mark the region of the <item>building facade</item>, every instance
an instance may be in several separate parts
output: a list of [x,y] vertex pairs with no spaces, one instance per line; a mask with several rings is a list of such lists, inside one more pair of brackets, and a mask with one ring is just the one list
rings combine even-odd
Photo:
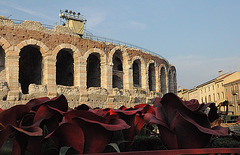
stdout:
[[240,97],[239,93],[240,83],[240,79],[238,80],[237,80],[224,84],[225,90],[226,99],[229,103],[229,113],[237,115],[240,115],[240,99],[239,101]]
[[238,91],[240,80],[240,72],[227,73],[223,74],[222,71],[219,71],[219,75],[215,78],[200,85],[192,89],[179,90],[179,95],[183,100],[187,100],[196,99],[201,103],[208,103],[213,102],[217,105],[227,100],[230,104],[229,109],[229,113],[234,114],[240,114],[238,104],[240,104]]
[[130,48],[123,45],[117,45],[112,43],[92,40],[91,38],[83,38],[75,34],[66,27],[58,25],[50,30],[43,27],[41,23],[32,21],[25,21],[17,25],[5,17],[1,17],[0,25],[0,99],[2,108],[6,108],[16,104],[25,103],[33,98],[47,96],[51,98],[61,94],[65,95],[71,107],[77,106],[82,103],[86,103],[93,107],[118,107],[121,105],[131,106],[137,103],[151,103],[155,97],[160,97],[168,92],[172,92],[177,94],[176,68],[163,58],[134,48]]

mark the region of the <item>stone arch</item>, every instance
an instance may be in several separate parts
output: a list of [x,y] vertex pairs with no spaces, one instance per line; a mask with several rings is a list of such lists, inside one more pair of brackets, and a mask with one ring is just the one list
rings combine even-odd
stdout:
[[90,54],[95,53],[99,53],[100,57],[101,64],[106,64],[107,60],[106,58],[106,54],[104,53],[105,52],[97,48],[92,48],[88,50],[82,57],[82,58],[84,61],[84,63],[87,63],[87,60]]
[[74,85],[74,65],[73,52],[72,50],[63,48],[58,52],[56,60],[56,83],[57,85],[72,86]]
[[[93,86],[101,87],[101,85],[103,85],[104,78],[106,74],[106,70],[105,72],[104,68],[106,65],[107,60],[106,55],[102,50],[96,48],[92,48],[86,52],[81,59],[81,64],[85,66],[84,67],[86,71],[83,71],[86,73],[84,77],[84,79],[80,79],[84,82],[86,82],[85,84],[81,83],[87,87],[87,88],[91,86],[92,85],[87,85],[91,83],[87,82],[90,80],[91,81],[89,78],[90,75],[91,77],[91,74],[88,69],[92,67],[93,66],[90,66],[95,64],[90,64],[93,59],[97,60],[100,60],[94,65],[99,66],[97,72],[98,70],[98,78],[97,78],[99,83],[98,84],[94,84]],[[89,60],[89,56],[91,56],[90,58]],[[96,59],[94,58],[98,58]],[[90,60],[90,63],[89,62]],[[94,77],[93,78],[94,80]]]
[[101,67],[100,61],[100,57],[99,53],[91,53],[88,58],[87,61],[87,88],[92,87],[101,87],[101,70],[100,65]]
[[6,100],[8,99],[9,86],[7,82],[10,82],[6,79],[9,79],[7,75],[5,74],[8,73],[6,69],[7,68],[6,61],[7,61],[6,56],[6,50],[11,46],[9,42],[4,38],[0,36],[0,82],[1,88],[0,88],[1,90],[0,99],[5,101]]
[[[53,51],[52,52],[52,58],[51,58],[54,63],[57,63],[57,57],[60,51],[66,51],[72,55],[73,61],[69,59],[70,60],[69,63],[70,70],[64,73],[69,77],[69,78],[68,82],[62,85],[74,85],[79,86],[80,80],[80,57],[83,55],[81,51],[75,46],[71,44],[68,44],[64,43],[55,47]],[[56,81],[56,83],[59,83],[56,75],[56,79],[53,81]],[[57,70],[57,67],[54,68]],[[57,71],[56,72],[57,74]]]
[[171,67],[168,72],[168,88],[169,92],[175,93],[174,92],[174,86],[173,77],[173,73],[171,69]]
[[122,89],[123,87],[123,60],[122,51],[120,50],[116,50],[112,58],[112,62],[113,66],[112,71],[112,88],[117,88]]
[[0,36],[0,45],[5,52],[6,54],[6,51],[11,45],[6,39]]
[[65,49],[70,49],[73,53],[73,58],[76,59],[78,57],[83,56],[82,52],[80,51],[79,50],[77,47],[71,44],[68,44],[65,43],[61,44],[54,48],[53,53],[52,51],[53,55],[52,53],[54,60],[56,60],[57,55],[60,50]]
[[3,48],[2,47],[1,45],[0,47],[0,82],[6,81],[5,66],[5,52]]
[[130,65],[128,63],[130,60],[128,54],[126,50],[127,49],[121,46],[117,46],[111,50],[108,57],[109,59],[108,60],[108,64],[111,65],[113,64],[113,55],[114,55],[116,51],[121,51],[122,53],[123,61],[123,65]]
[[[39,48],[40,53],[44,56],[45,56],[45,55],[49,50],[49,49],[43,42],[33,39],[27,39],[29,40],[25,40],[19,43],[16,47],[19,49],[21,49],[27,46],[35,46]],[[19,53],[17,54],[20,54],[20,50],[18,51]]]
[[147,69],[148,81],[147,79],[148,83],[148,87],[150,91],[156,91],[156,63],[152,60],[150,60],[147,65]]
[[140,60],[142,66],[143,65],[144,65],[144,69],[143,67],[144,70],[146,66],[146,64],[143,58],[139,56],[136,56],[132,58],[131,64],[133,64],[134,61],[138,59]]
[[5,52],[1,46],[0,47],[0,72],[4,70],[5,68]]
[[28,88],[30,84],[35,83],[33,84],[41,85],[42,81],[42,74],[43,76],[42,69],[42,54],[40,51],[40,47],[35,45],[28,45],[21,48],[19,55],[20,56],[19,61],[19,82],[21,85],[22,93],[24,94],[28,94],[29,92]]
[[4,38],[0,36],[0,82],[3,81],[5,82],[7,80],[6,77],[6,73],[5,68],[6,70],[6,64],[7,58],[6,60],[7,52],[13,49],[17,49],[13,47],[11,48],[10,49],[11,44]]
[[163,95],[167,93],[167,73],[166,72],[167,70],[165,65],[161,65],[160,68],[160,80],[161,90],[160,88],[162,95],[163,93]]
[[[138,87],[138,86],[142,88],[146,88],[147,87],[146,78],[147,80],[146,75],[146,66],[145,61],[141,58],[143,57],[137,56],[136,56],[132,59],[131,64],[132,67],[131,67],[133,70],[133,85],[134,87]],[[139,68],[139,84],[141,85],[137,85],[136,81],[134,81],[134,78],[137,78],[138,75],[136,75],[136,72],[134,68],[134,63],[137,59],[140,63],[140,66],[138,66]]]
[[[40,52],[39,58],[39,62],[41,58],[41,78],[40,82],[34,82],[35,84],[39,83],[41,84],[45,84],[45,81],[48,81],[44,78],[48,77],[47,74],[46,70],[48,67],[47,61],[44,60],[47,54],[51,55],[51,51],[49,49],[43,42],[33,39],[27,39],[29,40],[25,40],[19,43],[17,46],[13,47],[14,48],[9,50],[11,51],[15,51],[17,53],[16,55],[20,56],[18,64],[19,64],[19,73],[18,82],[20,82],[20,64],[21,54],[20,54],[22,50],[23,49],[27,47],[38,49],[36,50]],[[28,91],[28,88],[24,88],[25,93],[29,92]],[[26,85],[28,85],[27,83]],[[24,87],[26,87],[25,85]],[[40,75],[39,76],[40,78]]]
[[[108,58],[108,63],[110,67],[111,72],[113,75],[113,65],[114,65],[113,63],[114,55],[117,51],[121,51],[122,55],[123,74],[123,76],[124,76],[122,80],[124,90],[125,89],[132,89],[132,75],[129,56],[126,48],[122,46],[118,46],[114,47],[109,53]],[[111,87],[113,86],[112,80],[110,83]],[[114,76],[112,75],[111,75],[112,77]]]
[[176,70],[175,66],[171,66],[170,68],[172,72],[173,86],[173,93],[177,94],[177,83]]

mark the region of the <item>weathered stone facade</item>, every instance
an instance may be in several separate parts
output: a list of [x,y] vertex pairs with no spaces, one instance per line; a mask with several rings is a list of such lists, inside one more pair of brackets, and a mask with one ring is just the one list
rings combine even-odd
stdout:
[[100,108],[111,107],[116,108],[122,105],[131,106],[137,103],[151,103],[155,97],[161,96],[168,92],[177,93],[176,71],[175,67],[171,65],[164,59],[137,49],[129,48],[125,46],[120,46],[115,44],[91,40],[86,38],[82,38],[77,35],[72,33],[67,27],[61,26],[56,26],[53,30],[49,30],[42,26],[40,22],[26,21],[20,24],[14,24],[11,20],[0,17],[0,104],[0,108],[7,108],[15,104],[25,103],[33,98],[47,96],[51,98],[61,94],[65,95],[71,107],[74,107],[82,103],[86,103],[93,107],[102,107]]

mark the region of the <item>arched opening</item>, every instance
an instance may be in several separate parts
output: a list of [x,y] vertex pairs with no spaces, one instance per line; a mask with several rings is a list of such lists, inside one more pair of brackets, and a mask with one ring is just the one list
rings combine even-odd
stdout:
[[162,67],[160,73],[161,88],[161,92],[162,94],[166,94],[167,93],[166,82],[166,74],[165,69],[166,68]]
[[173,74],[171,70],[169,70],[168,79],[168,84],[169,92],[174,93],[174,85],[173,78]]
[[148,76],[149,81],[148,79],[149,85],[149,90],[151,91],[155,91],[156,89],[156,84],[155,71],[155,67],[153,63],[152,63],[149,65]]
[[56,70],[56,83],[57,85],[72,86],[74,85],[74,65],[73,52],[71,50],[63,49],[62,50],[61,49],[57,55]]
[[177,93],[177,85],[176,72],[174,70],[173,75],[173,86],[174,84],[173,89],[175,90],[173,90],[176,95]]
[[90,54],[87,60],[87,88],[92,87],[101,87],[101,77],[100,79],[101,75],[100,62],[100,55],[97,53],[94,53]]
[[118,50],[118,51],[115,52],[113,56],[113,71],[112,86],[113,88],[117,88],[122,89],[123,87],[123,70],[122,59],[123,61],[122,56],[122,52]]
[[5,53],[2,47],[0,47],[0,72],[4,70],[5,68]]
[[3,81],[5,81],[5,76],[6,78],[5,71],[5,53],[2,47],[0,45],[0,82]]
[[137,61],[136,59],[133,63],[133,83],[134,87],[141,87],[141,63],[139,59]]
[[20,52],[19,67],[19,82],[21,85],[22,93],[24,94],[28,94],[28,89],[29,85],[33,83],[39,85],[41,85],[42,73],[42,55],[41,55],[39,47],[29,45],[22,48]]

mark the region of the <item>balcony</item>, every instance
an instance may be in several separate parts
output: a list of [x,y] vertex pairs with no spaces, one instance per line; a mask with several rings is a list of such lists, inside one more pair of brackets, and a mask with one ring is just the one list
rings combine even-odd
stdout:
[[232,95],[237,95],[239,91],[238,89],[234,89],[236,90],[232,90]]
[[240,105],[240,100],[236,100],[238,101],[227,101],[230,103],[227,105],[231,106],[238,105],[236,104]]

